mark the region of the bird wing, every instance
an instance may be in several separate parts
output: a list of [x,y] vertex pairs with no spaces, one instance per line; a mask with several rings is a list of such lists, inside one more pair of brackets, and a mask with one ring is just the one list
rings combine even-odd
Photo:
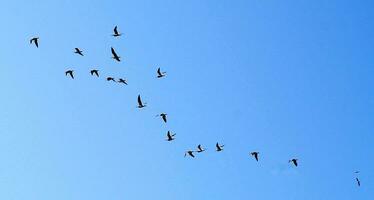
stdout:
[[118,35],[117,26],[115,26],[114,31],[115,35]]
[[36,47],[38,47],[38,40],[36,39],[34,40]]
[[142,103],[140,95],[138,95],[138,98],[137,101],[138,99],[138,103],[141,107],[142,105]]
[[159,67],[157,71],[157,73],[160,75],[158,76],[162,76],[160,69]]

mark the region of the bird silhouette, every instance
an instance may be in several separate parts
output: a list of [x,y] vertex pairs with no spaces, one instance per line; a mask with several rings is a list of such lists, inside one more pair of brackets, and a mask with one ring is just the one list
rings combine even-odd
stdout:
[[31,39],[30,40],[30,44],[34,43],[37,48],[38,48],[39,45],[38,44],[39,37],[35,37]]
[[185,158],[187,155],[188,155],[194,158],[195,158],[194,154],[192,153],[195,151],[188,150],[190,151],[186,151],[184,155]]
[[251,152],[251,154],[256,160],[257,162],[258,160],[258,158],[259,152]]
[[359,186],[360,188],[361,184],[360,180],[356,177],[356,181],[358,186]]
[[167,133],[167,141],[171,141],[175,139],[174,136],[177,134],[172,134],[169,130]]
[[165,76],[166,74],[166,72],[161,72],[161,70],[162,69],[158,68],[157,73],[157,75],[158,73],[157,78],[161,78]]
[[106,79],[107,81],[111,81],[116,82],[114,78],[112,77],[107,77]]
[[113,56],[112,58],[119,62],[121,61],[120,58],[115,51],[115,50],[112,46],[111,48],[111,52]]
[[166,113],[162,113],[158,115],[156,115],[156,117],[160,116],[165,123],[167,123],[167,114]]
[[119,78],[118,83],[124,83],[122,84],[128,85],[127,80],[125,79]]
[[223,150],[224,145],[219,145],[218,141],[216,144],[216,151],[218,151],[218,152]]
[[143,104],[143,103],[140,96],[139,94],[137,99],[138,103],[138,108],[141,108],[146,107],[146,103]]
[[84,56],[83,53],[83,51],[78,48],[75,48],[75,52],[73,52],[82,56]]
[[289,163],[292,162],[297,168],[298,164],[298,159],[291,159],[290,161],[289,159]]
[[67,70],[65,73],[66,77],[68,75],[70,75],[71,78],[74,79],[74,75],[73,74],[74,70]]
[[122,34],[118,32],[117,27],[116,25],[113,30],[114,34],[111,36],[118,37],[122,35]]
[[205,151],[205,150],[201,145],[200,143],[197,147],[197,151],[196,152],[200,153]]
[[95,75],[98,77],[99,77],[99,73],[98,72],[99,70],[94,69],[90,71],[90,73],[92,76]]

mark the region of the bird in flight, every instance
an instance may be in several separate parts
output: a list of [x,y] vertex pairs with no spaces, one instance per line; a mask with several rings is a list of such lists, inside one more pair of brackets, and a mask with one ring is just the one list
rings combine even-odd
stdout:
[[156,116],[156,117],[160,116],[165,123],[167,123],[167,114],[166,113],[162,113]]
[[173,135],[169,130],[167,133],[167,141],[171,141],[175,139],[174,136],[177,134],[174,133]]
[[197,147],[197,151],[196,152],[200,153],[205,151],[205,150],[201,145],[200,143]]
[[186,151],[184,155],[185,158],[187,155],[188,155],[194,158],[195,157],[193,153],[195,151],[188,150],[190,151]]
[[289,159],[289,163],[292,162],[297,168],[298,164],[298,159],[291,159],[290,161]]
[[218,141],[216,144],[216,151],[218,151],[218,152],[223,150],[224,145],[219,145]]
[[259,152],[253,152],[249,153],[256,159],[257,162],[258,160],[258,156]]
[[112,77],[107,77],[108,78],[105,80],[110,81],[116,82],[114,78]]
[[138,108],[141,108],[146,107],[146,106],[145,102],[144,105],[142,101],[140,96],[139,94],[137,99],[138,103]]
[[98,72],[99,70],[94,69],[90,71],[90,73],[92,76],[95,75],[98,77],[99,77],[99,73]]
[[119,62],[121,61],[120,58],[115,51],[113,47],[111,47],[111,52],[113,56],[112,58]]
[[38,44],[39,37],[35,37],[30,40],[30,44],[34,43],[37,48],[38,48],[39,45]]
[[166,72],[161,72],[161,70],[162,69],[158,68],[157,73],[157,75],[158,73],[157,78],[161,78],[165,76],[166,74]]
[[117,27],[116,25],[113,30],[114,34],[111,36],[118,37],[122,35],[122,34],[118,32]]
[[75,52],[73,52],[82,56],[84,56],[83,53],[83,51],[78,48],[75,48]]
[[361,183],[359,179],[357,177],[356,179],[357,184],[360,188]]
[[73,70],[67,70],[65,73],[66,77],[68,75],[70,75],[71,78],[74,79],[73,71],[74,72]]
[[128,85],[128,84],[126,79],[119,78],[118,82],[121,83],[126,84],[124,85]]

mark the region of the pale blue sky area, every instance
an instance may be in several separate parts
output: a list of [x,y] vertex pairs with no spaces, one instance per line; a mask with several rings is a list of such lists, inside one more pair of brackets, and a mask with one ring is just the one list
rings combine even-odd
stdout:
[[[303,1],[280,0],[206,1],[199,0],[78,1],[2,1],[0,9],[1,38],[0,59],[0,200],[145,200],[149,199],[166,200],[250,199],[263,200],[332,200],[373,199],[374,195],[374,88],[374,1],[325,0]],[[194,158],[183,157],[184,151],[194,148],[200,143],[208,149]],[[128,78],[128,86],[107,82],[107,76]],[[142,110],[137,109],[136,97],[140,93],[148,106]],[[110,46],[115,48],[123,60],[119,63],[111,59]],[[156,80],[156,71],[159,66],[168,73],[166,78]],[[178,134],[173,142],[164,141],[168,129]],[[29,44],[29,39],[34,36],[40,36],[40,48]],[[168,113],[169,120],[166,124],[154,116],[162,112]],[[94,67],[100,70],[101,78],[92,77],[88,71]],[[74,69],[76,78],[72,80],[64,75],[66,69]],[[354,170],[359,170],[362,187],[356,186]],[[248,154],[252,151],[260,151],[260,159],[258,163]],[[225,144],[223,152],[214,152],[216,141]],[[123,35],[119,38],[111,37],[115,24]],[[287,162],[292,158],[298,158],[300,166],[296,168]],[[75,47],[82,49],[85,57],[73,53]]]

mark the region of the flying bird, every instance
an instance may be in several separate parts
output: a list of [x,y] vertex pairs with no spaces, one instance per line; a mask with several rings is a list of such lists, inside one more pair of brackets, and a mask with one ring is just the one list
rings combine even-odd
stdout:
[[82,56],[84,56],[83,53],[83,51],[78,48],[75,48],[75,52],[73,52]]
[[251,152],[251,154],[256,160],[257,162],[258,160],[258,156],[259,152]]
[[30,44],[34,43],[37,48],[38,48],[39,45],[38,44],[39,37],[35,37],[30,40]]
[[289,159],[289,163],[292,162],[297,168],[298,164],[298,159],[291,159],[290,161]]
[[160,116],[165,123],[167,123],[167,116],[166,118],[167,114],[166,113],[162,113],[158,115],[155,117]]
[[116,25],[113,30],[114,34],[111,36],[118,37],[122,35],[122,34],[118,32],[117,27]]
[[186,151],[184,155],[185,158],[187,155],[188,155],[194,158],[195,157],[193,153],[195,151],[188,150],[190,151]]
[[99,73],[97,72],[100,70],[93,69],[95,70],[91,70],[90,73],[92,76],[95,75],[98,77],[99,77]]
[[166,72],[161,72],[161,70],[162,69],[158,68],[157,73],[157,75],[158,73],[157,78],[161,78],[165,76],[166,74]]
[[74,75],[73,74],[74,70],[67,70],[65,73],[66,77],[68,75],[70,75],[72,79],[74,79]]
[[177,134],[174,133],[173,135],[169,130],[167,133],[167,141],[171,141],[175,139],[174,136]]
[[197,151],[196,152],[200,153],[205,151],[205,150],[201,145],[200,143],[197,147]]
[[218,151],[218,152],[223,150],[224,145],[219,145],[218,141],[216,144],[216,151]]
[[111,47],[111,51],[113,56],[112,58],[119,62],[121,61],[120,58],[115,51],[113,47]]
[[359,179],[357,177],[356,179],[357,184],[360,188],[361,183]]
[[105,80],[110,81],[116,82],[114,78],[112,77],[107,77],[108,78]]
[[146,107],[146,106],[145,102],[144,105],[142,101],[140,96],[139,94],[137,99],[138,103],[138,108],[141,108]]
[[125,79],[120,78],[118,82],[121,83],[126,84],[124,85],[128,85],[127,80]]

